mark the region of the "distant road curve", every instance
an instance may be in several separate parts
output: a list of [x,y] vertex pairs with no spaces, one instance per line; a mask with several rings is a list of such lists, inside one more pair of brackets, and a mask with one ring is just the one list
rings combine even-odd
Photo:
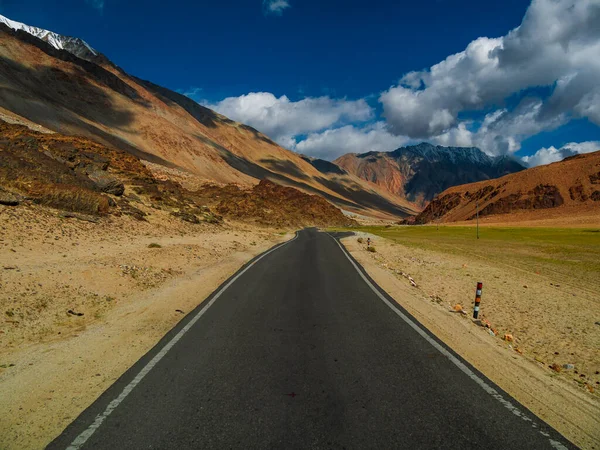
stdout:
[[299,232],[294,240],[277,246],[251,261],[178,325],[73,422],[48,448],[53,449],[199,449],[203,448],[384,449],[402,448],[419,449],[563,449],[576,447],[518,403],[424,329],[421,325],[382,291],[332,236],[312,228]]

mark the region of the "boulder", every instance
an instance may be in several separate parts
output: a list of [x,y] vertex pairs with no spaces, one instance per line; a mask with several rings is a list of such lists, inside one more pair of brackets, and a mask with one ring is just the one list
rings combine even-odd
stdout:
[[193,214],[184,212],[171,212],[171,216],[177,217],[184,221],[195,224],[199,224],[201,222],[198,218],[198,217]]
[[125,189],[124,184],[120,180],[104,171],[99,170],[95,170],[88,173],[88,177],[92,180],[100,191],[105,193],[114,195],[118,196],[122,196]]
[[20,197],[7,191],[0,189],[0,204],[3,205],[11,206],[15,206],[19,205],[21,201]]

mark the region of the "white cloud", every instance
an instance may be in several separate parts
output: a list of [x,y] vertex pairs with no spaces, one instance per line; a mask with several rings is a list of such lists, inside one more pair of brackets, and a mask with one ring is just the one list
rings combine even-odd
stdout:
[[263,10],[265,14],[281,15],[284,10],[291,7],[288,0],[263,0]]
[[104,0],[85,0],[86,3],[96,9],[97,9],[102,12],[104,8],[104,4],[105,4]]
[[255,92],[237,97],[229,97],[215,104],[207,104],[206,106],[234,120],[248,124],[266,134],[281,145],[293,148],[296,136],[318,132],[329,128],[368,120],[373,117],[373,110],[364,99],[357,100],[333,99],[329,97],[307,98],[294,102],[286,96],[277,97],[271,93],[265,92]]
[[476,146],[491,155],[511,154],[521,149],[521,142],[527,138],[546,130],[554,129],[566,123],[568,117],[564,114],[554,116],[542,117],[544,105],[540,99],[534,98],[524,98],[511,112],[506,109],[498,109],[486,115],[476,131],[470,131],[468,126],[472,127],[472,123],[463,121],[456,126],[431,139],[440,145],[459,146]]
[[[533,0],[520,26],[501,38],[481,37],[470,43],[465,50],[449,57],[427,70],[405,74],[397,85],[382,93],[380,99],[384,109],[384,115],[392,132],[416,138],[433,138],[439,142],[474,143],[490,153],[511,152],[519,149],[522,138],[558,126],[573,117],[585,117],[600,126],[600,7],[600,0]],[[525,89],[548,85],[553,90],[548,99],[528,99],[513,112],[501,108],[486,117],[489,122],[474,134],[468,131],[466,123],[460,123],[458,116],[461,112],[479,110],[486,107],[498,107],[509,97]]]
[[[405,74],[398,83],[379,95],[385,121],[366,125],[375,119],[374,111],[365,100],[334,99],[329,96],[307,98],[294,102],[285,96],[277,97],[269,92],[257,92],[230,98],[208,106],[231,118],[251,125],[268,135],[283,146],[316,156],[332,159],[342,153],[375,150],[392,150],[410,139],[426,139],[442,145],[463,146],[476,146],[491,155],[510,154],[519,151],[524,140],[541,132],[555,129],[577,118],[586,118],[600,126],[600,0],[533,0],[519,26],[504,36],[495,38],[481,37],[471,42],[464,51],[451,55],[428,69]],[[280,13],[290,6],[288,0],[263,0],[265,12]],[[482,119],[462,120],[462,114],[475,111],[488,111]],[[514,100],[521,98],[515,107]]]
[[401,136],[392,135],[386,130],[384,122],[378,122],[372,125],[360,128],[350,125],[338,128],[326,130],[320,133],[312,133],[305,139],[299,142],[292,147],[297,151],[307,155],[325,159],[332,160],[346,153],[359,153],[371,151],[391,151],[407,143],[408,138]]
[[550,163],[560,161],[564,158],[578,154],[588,153],[600,150],[600,141],[589,141],[587,142],[575,143],[575,142],[567,144],[558,149],[553,146],[546,148],[542,148],[535,153],[534,155],[523,157],[523,161],[531,167]]

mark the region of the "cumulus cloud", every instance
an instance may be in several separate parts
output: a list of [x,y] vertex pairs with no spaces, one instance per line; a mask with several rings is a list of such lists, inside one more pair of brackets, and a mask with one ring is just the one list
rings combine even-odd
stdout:
[[375,124],[363,127],[357,127],[353,125],[348,125],[338,128],[326,130],[320,133],[311,133],[303,140],[292,146],[295,150],[307,155],[325,159],[334,159],[346,153],[359,153],[371,151],[391,151],[407,143],[408,138],[391,134],[386,128],[384,122],[376,122]]
[[[504,109],[498,109],[486,115],[482,121],[475,126],[472,122],[463,121],[456,126],[431,139],[440,145],[457,146],[475,146],[480,148],[490,155],[497,155],[510,154],[520,150],[522,141],[545,130],[555,129],[568,121],[566,113],[554,116],[542,117],[544,105],[540,99],[534,98],[525,98],[511,111]],[[471,131],[470,127],[477,130]]]
[[542,148],[534,154],[530,156],[522,157],[523,161],[531,167],[550,163],[560,161],[564,158],[578,154],[588,153],[600,150],[600,141],[587,141],[589,142],[574,143],[576,142],[570,143],[558,149],[553,146],[546,148]]
[[267,92],[255,92],[237,97],[229,97],[215,104],[207,104],[208,107],[234,120],[248,124],[266,134],[280,144],[289,148],[293,148],[295,144],[295,136],[318,132],[329,128],[368,120],[373,117],[373,110],[364,99],[357,100],[335,99],[328,97],[310,97],[294,102],[284,95],[279,97]]
[[268,15],[268,14],[277,15],[282,15],[283,11],[291,6],[288,0],[263,0],[263,12]]
[[[455,54],[426,70],[405,74],[397,85],[382,93],[380,99],[389,128],[393,133],[418,138],[432,138],[440,142],[477,143],[490,153],[518,151],[522,137],[555,127],[573,118],[584,117],[600,125],[600,9],[599,0],[533,0],[520,26],[500,38],[481,37],[470,43],[464,51]],[[527,99],[512,112],[501,107],[507,98],[526,89],[547,85],[552,93],[546,98]],[[473,133],[468,130],[469,123],[461,123],[459,116],[460,112],[481,110],[490,107],[500,108],[487,116],[480,131]]]

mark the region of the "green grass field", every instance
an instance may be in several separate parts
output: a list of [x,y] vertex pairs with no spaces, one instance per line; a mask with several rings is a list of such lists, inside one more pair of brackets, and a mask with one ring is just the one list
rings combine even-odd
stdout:
[[441,252],[471,258],[481,258],[494,263],[511,266],[522,270],[551,276],[557,281],[568,284],[583,283],[586,290],[596,290],[600,300],[600,232],[600,228],[581,229],[567,228],[538,228],[484,227],[480,228],[480,238],[476,239],[476,231],[475,227],[433,226],[414,226],[370,227],[351,228],[346,231],[363,231],[392,240],[405,246]]

